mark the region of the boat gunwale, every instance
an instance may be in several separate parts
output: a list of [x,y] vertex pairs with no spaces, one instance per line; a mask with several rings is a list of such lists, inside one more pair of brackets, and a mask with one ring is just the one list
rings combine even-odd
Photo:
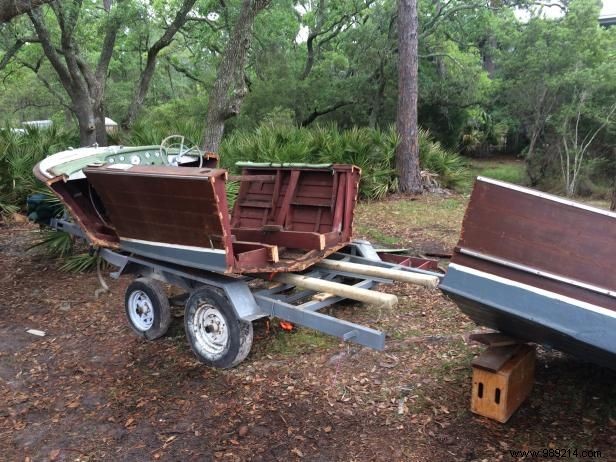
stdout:
[[524,193],[562,204],[597,213],[616,219],[616,213],[605,209],[581,203],[556,195],[509,183],[486,177],[478,176],[475,180],[491,184],[504,188]]

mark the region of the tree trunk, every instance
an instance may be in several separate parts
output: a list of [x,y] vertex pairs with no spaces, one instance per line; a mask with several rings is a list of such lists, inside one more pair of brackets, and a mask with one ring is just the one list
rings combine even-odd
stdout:
[[120,125],[125,128],[130,128],[135,122],[140,112],[149,89],[150,83],[155,71],[156,65],[156,58],[150,59],[151,53],[148,51],[148,58],[146,64],[146,66],[142,72],[126,116]]
[[247,53],[250,46],[252,35],[252,28],[256,15],[268,5],[269,0],[243,0],[241,10],[232,34],[225,48],[222,59],[218,67],[216,79],[210,95],[203,134],[203,150],[210,152],[217,152],[224,133],[224,128],[226,120],[238,114],[247,90],[244,79],[244,69]]
[[396,152],[396,166],[399,182],[399,189],[401,193],[422,194],[422,186],[419,159],[418,132],[418,25],[417,0],[399,0],[398,17],[399,83],[399,89],[396,126],[400,139]]
[[108,66],[111,59],[117,33],[121,23],[118,16],[110,17],[106,27],[102,48],[96,69],[94,71],[79,53],[79,48],[75,41],[74,32],[78,15],[67,15],[61,3],[52,3],[52,7],[60,30],[60,46],[54,44],[42,14],[39,10],[33,10],[28,13],[44,52],[47,58],[57,74],[60,81],[71,101],[70,108],[77,118],[80,136],[80,146],[90,146],[96,144],[100,146],[107,146],[107,137],[105,127],[104,99]]
[[89,100],[89,96],[84,94],[73,97],[71,107],[77,119],[80,139],[80,146],[90,146],[97,143],[96,124],[96,119],[93,108]]
[[107,146],[108,143],[105,119],[105,112],[104,105],[103,101],[99,101],[94,108],[95,125],[95,129],[96,143],[100,146]]

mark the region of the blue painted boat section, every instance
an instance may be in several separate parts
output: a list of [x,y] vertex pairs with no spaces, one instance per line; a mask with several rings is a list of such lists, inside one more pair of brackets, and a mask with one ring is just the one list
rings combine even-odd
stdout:
[[187,248],[187,246],[158,244],[153,242],[120,239],[121,250],[138,255],[189,267],[224,273],[227,270],[226,265],[226,257],[224,251],[213,249],[200,248],[196,249]]
[[477,323],[525,340],[547,345],[596,363],[616,369],[616,312],[554,293],[462,266],[451,264],[439,288],[457,303],[461,310]]

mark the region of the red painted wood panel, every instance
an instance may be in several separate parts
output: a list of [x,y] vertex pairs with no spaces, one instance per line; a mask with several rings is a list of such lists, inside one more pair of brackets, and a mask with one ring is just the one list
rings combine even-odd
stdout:
[[[264,225],[277,224],[290,231],[317,232],[322,234],[339,231],[339,242],[348,242],[352,234],[352,221],[357,195],[360,172],[358,168],[351,166],[334,165],[330,168],[317,169],[303,168],[247,168],[241,173],[245,176],[275,174],[279,176],[279,182],[242,182],[232,216],[233,228],[251,228],[258,229]],[[293,170],[298,172],[297,184],[294,189],[291,179]],[[262,207],[271,202],[271,207],[265,216]],[[293,190],[292,197],[288,196],[290,185]],[[272,197],[275,191],[277,197]]]
[[[609,290],[616,291],[616,272],[612,271],[613,263],[616,259],[616,216],[535,195],[531,190],[520,190],[478,179],[475,185],[463,223],[462,232],[458,247],[466,249]],[[539,287],[616,310],[616,299],[569,284],[550,280],[546,278],[467,256],[456,250],[452,261],[528,284]]]
[[[121,170],[104,167],[94,167],[85,169],[87,178],[99,195],[120,237],[175,244],[226,249],[230,246],[229,224],[224,224],[224,215],[228,216],[224,186],[226,171],[185,167],[174,169],[166,167],[139,166],[125,170]],[[223,196],[215,189],[216,178],[223,188]]]

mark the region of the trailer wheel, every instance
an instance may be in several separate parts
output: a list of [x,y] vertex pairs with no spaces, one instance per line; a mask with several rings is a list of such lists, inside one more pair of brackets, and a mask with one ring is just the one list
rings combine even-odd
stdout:
[[186,336],[194,353],[201,362],[210,366],[218,368],[230,368],[236,366],[246,358],[251,348],[253,337],[253,328],[252,323],[239,319],[230,303],[225,296],[210,288],[199,288],[193,292],[186,303],[184,320]]
[[128,286],[125,295],[125,311],[130,327],[140,336],[148,340],[154,340],[164,335],[167,331],[171,322],[171,312],[168,299],[162,286],[158,281],[148,278],[143,277],[135,280]]

